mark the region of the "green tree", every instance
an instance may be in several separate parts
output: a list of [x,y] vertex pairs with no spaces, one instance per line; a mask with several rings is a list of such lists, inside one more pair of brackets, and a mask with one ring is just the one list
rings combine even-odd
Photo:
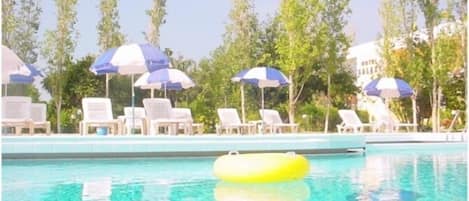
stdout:
[[439,118],[438,114],[439,108],[440,102],[439,104],[440,85],[438,75],[438,67],[436,63],[436,53],[434,33],[435,27],[441,22],[440,15],[440,11],[438,8],[439,0],[422,0],[418,2],[419,7],[422,12],[424,17],[426,33],[428,37],[427,41],[431,52],[431,57],[429,67],[432,73],[432,87],[431,94],[432,116],[432,132],[439,132]]
[[280,8],[280,12],[279,16],[282,28],[282,32],[277,41],[276,47],[280,56],[279,63],[280,67],[287,73],[291,83],[289,86],[289,107],[288,111],[290,122],[294,122],[296,104],[302,92],[305,83],[312,75],[312,64],[319,59],[321,53],[320,46],[315,46],[316,40],[322,38],[318,29],[322,24],[320,21],[320,14],[323,10],[324,6],[320,0],[282,0]]
[[[63,104],[61,108],[61,114],[60,118],[62,124],[61,126],[65,131],[72,132],[76,132],[78,123],[81,118],[79,111],[81,108],[81,100],[85,97],[92,97],[103,93],[103,89],[95,86],[103,85],[105,80],[101,77],[96,76],[89,70],[89,66],[91,66],[95,58],[91,56],[87,56],[71,63],[67,63],[68,68],[65,68],[61,75],[64,79],[63,86],[64,86],[63,93]],[[48,76],[44,81],[45,88],[49,91],[53,90],[55,82],[54,77]],[[52,115],[57,112],[56,108],[47,108],[51,118],[50,119],[51,123],[56,124],[58,119]]]
[[[4,24],[5,28],[3,33],[6,37],[3,39],[9,38],[7,43],[12,50],[27,64],[32,64],[37,61],[38,53],[38,46],[37,33],[40,25],[39,20],[41,9],[35,0],[21,0],[15,3],[17,7],[16,12],[8,14],[3,22],[7,24],[9,20],[15,19],[13,30],[9,30],[11,25]],[[14,85],[10,85],[8,91],[12,92],[15,91],[21,91],[31,97],[35,101],[37,101],[39,92],[32,84],[16,84]],[[6,12],[14,11],[8,8],[10,2],[6,1]],[[8,32],[13,31],[12,33]]]
[[151,10],[146,10],[147,15],[149,15],[151,20],[149,26],[149,30],[145,34],[146,40],[151,44],[155,46],[160,47],[160,26],[166,22],[164,18],[166,14],[166,0],[153,0],[153,5]]
[[[97,26],[99,38],[98,39],[98,44],[103,52],[110,48],[117,47],[121,45],[125,42],[125,37],[120,31],[120,26],[118,21],[119,19],[119,14],[118,9],[117,0],[101,0],[100,5],[101,16],[101,20]],[[105,86],[106,84],[105,96],[109,98],[109,83],[110,75],[106,73],[106,81]]]
[[344,69],[347,55],[347,51],[351,43],[351,39],[346,34],[344,30],[347,23],[346,17],[347,18],[351,11],[349,7],[349,0],[328,0],[323,4],[327,3],[321,21],[324,23],[322,27],[325,29],[325,34],[320,34],[323,36],[327,36],[322,39],[325,43],[322,57],[326,74],[327,92],[326,90],[327,104],[325,123],[325,133],[328,133],[328,127],[331,103],[331,92],[333,87],[331,81],[333,74],[338,73],[338,69]]
[[17,20],[15,16],[15,10],[14,12],[15,3],[16,5],[15,0],[2,0],[2,44],[10,48],[12,48],[12,44],[14,41],[14,37],[16,28],[16,24]]
[[66,78],[61,74],[68,68],[67,64],[70,64],[72,59],[72,54],[75,48],[75,40],[74,36],[78,34],[75,30],[76,16],[76,7],[77,0],[55,0],[57,11],[57,25],[56,30],[49,30],[45,32],[45,39],[43,49],[43,55],[47,58],[48,62],[51,67],[48,75],[52,81],[50,92],[52,96],[52,100],[55,106],[57,123],[57,132],[61,134],[61,109],[63,102],[63,94]]
[[[253,3],[249,0],[232,0],[233,5],[229,15],[230,23],[226,26],[226,31],[224,35],[225,39],[225,44],[227,44],[227,49],[226,56],[230,65],[229,71],[227,73],[228,76],[233,76],[242,69],[253,67],[256,63],[257,53],[257,49],[259,34],[257,17],[255,13]],[[240,83],[242,122],[246,121],[245,107],[244,84]],[[230,88],[230,91],[236,93],[237,90]],[[230,77],[227,77],[227,82],[230,82]]]
[[17,55],[26,63],[32,64],[37,61],[38,53],[38,46],[37,33],[39,29],[40,23],[40,16],[42,11],[38,4],[36,0],[20,0],[19,5],[20,6],[17,19],[17,24],[14,38],[15,42],[14,48]]

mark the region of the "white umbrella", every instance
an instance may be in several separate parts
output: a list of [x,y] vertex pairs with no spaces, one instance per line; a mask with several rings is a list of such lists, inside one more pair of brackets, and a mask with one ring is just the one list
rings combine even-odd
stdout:
[[[131,75],[131,81],[133,85],[134,74],[140,74],[149,71],[151,72],[163,68],[169,68],[169,59],[160,49],[148,44],[128,44],[115,48],[109,49],[99,57],[96,60],[90,68],[93,73],[100,75],[110,73],[116,73],[126,75]],[[132,107],[134,107],[135,95],[133,86],[132,89]]]
[[7,47],[3,45],[2,46],[2,84],[5,84],[10,83],[10,75],[14,74],[19,75],[30,76],[31,72],[20,58],[11,50]]
[[[148,72],[143,74],[133,85],[145,89],[161,89],[165,90],[165,98],[166,96],[166,90],[178,90],[190,88],[196,85],[184,72],[177,69],[171,68],[166,68],[155,71],[151,73]],[[150,96],[153,97],[153,92]]]

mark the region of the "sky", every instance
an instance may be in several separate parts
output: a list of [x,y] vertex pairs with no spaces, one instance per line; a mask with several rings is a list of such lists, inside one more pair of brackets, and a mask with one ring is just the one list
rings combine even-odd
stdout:
[[[228,15],[231,7],[231,0],[199,0],[195,1],[167,0],[167,9],[166,24],[161,26],[161,48],[171,48],[175,53],[197,61],[204,57],[208,57],[212,51],[222,43],[222,39],[226,24],[229,23]],[[90,54],[100,54],[97,42],[97,24],[100,20],[99,1],[95,0],[79,0],[77,7],[77,21],[76,28],[79,33],[74,54],[76,59]],[[354,35],[354,45],[375,40],[381,28],[379,21],[378,9],[380,1],[351,0],[352,13],[346,31]],[[140,0],[136,1],[120,0],[118,4],[121,30],[126,36],[128,43],[146,43],[143,32],[147,30],[150,18],[144,12],[152,6],[152,0]],[[50,0],[41,0],[41,6],[43,10],[41,18],[41,26],[39,32],[39,39],[43,38],[45,30],[55,29],[56,23],[56,13],[54,1]],[[255,10],[261,20],[273,15],[279,8],[280,0],[254,0]]]

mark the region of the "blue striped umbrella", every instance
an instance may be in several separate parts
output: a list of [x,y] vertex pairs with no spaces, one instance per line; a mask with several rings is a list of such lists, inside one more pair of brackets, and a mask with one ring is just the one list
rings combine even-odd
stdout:
[[30,73],[29,75],[26,75],[18,73],[10,74],[10,83],[29,84],[33,83],[35,79],[36,75],[37,76],[43,77],[43,75],[36,67],[31,64],[26,64],[26,67],[29,69]]
[[[134,74],[140,74],[148,71],[151,72],[160,69],[169,67],[169,59],[160,49],[148,44],[130,44],[126,45],[123,45],[119,47],[110,49],[96,59],[90,68],[91,71],[97,75],[112,73],[116,73],[126,75],[131,75],[131,82],[133,85],[134,79]],[[135,98],[134,87],[132,87],[132,107],[134,107],[134,102]],[[108,96],[108,79],[106,76],[106,96]]]
[[250,84],[256,86],[260,88],[270,87],[274,87],[287,86],[290,82],[286,76],[280,71],[274,68],[268,67],[255,67],[251,69],[247,69],[243,70],[233,77],[231,80],[235,82],[241,82]]
[[[291,83],[286,76],[280,71],[274,68],[270,67],[254,67],[254,68],[242,70],[231,79],[234,82],[240,82],[250,84],[261,88],[261,106],[264,110],[264,87],[279,87],[286,86]],[[244,115],[244,95],[242,95],[243,122],[245,118]]]
[[144,89],[165,89],[165,97],[166,95],[166,90],[180,90],[190,88],[195,86],[194,82],[182,71],[172,68],[167,68],[154,71],[151,73],[145,73],[135,82],[134,86],[138,86]]
[[413,90],[409,85],[408,83],[400,79],[394,78],[380,78],[372,81],[365,86],[364,89],[365,94],[371,96],[377,96],[385,98],[396,98],[409,97],[413,95],[414,94]]
[[[108,50],[95,60],[95,61],[90,68],[91,71],[97,75],[101,75],[111,73],[116,73],[125,75],[128,74],[140,74],[146,72],[151,72],[160,69],[169,67],[169,58],[158,48],[154,47],[149,44],[128,44],[116,48],[112,48]],[[108,77],[106,77],[106,98],[108,95]]]
[[106,52],[96,59],[96,60],[90,68],[92,72],[98,75],[109,73],[128,74],[138,74],[143,73],[148,71],[151,72],[160,69],[169,67],[169,58],[158,48],[154,47],[149,44],[130,44],[107,50]]

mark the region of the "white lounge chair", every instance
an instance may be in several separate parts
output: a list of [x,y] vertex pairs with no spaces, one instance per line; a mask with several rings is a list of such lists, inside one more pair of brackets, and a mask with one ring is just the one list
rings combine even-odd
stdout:
[[362,123],[358,116],[354,110],[339,110],[338,113],[342,120],[342,123],[338,124],[337,127],[339,133],[342,133],[347,131],[351,131],[355,133],[358,133],[363,131],[366,126],[370,127],[373,125],[366,123]]
[[217,111],[219,119],[220,119],[220,124],[216,125],[216,130],[217,134],[221,134],[224,129],[228,134],[234,133],[233,132],[233,130],[236,130],[238,134],[246,133],[249,134],[254,133],[256,126],[256,124],[250,123],[242,123],[239,117],[237,110],[233,108],[219,108]]
[[145,134],[147,133],[146,128],[146,124],[145,117],[146,119],[145,109],[142,107],[124,107],[124,114],[123,118],[124,126],[124,134],[130,134],[131,132],[132,127],[136,129],[140,129],[141,134]]
[[398,121],[394,120],[389,109],[387,107],[381,100],[377,100],[373,103],[368,103],[367,105],[367,109],[368,113],[370,116],[373,128],[374,131],[387,132],[391,132],[395,131],[396,125],[395,125]]
[[406,128],[406,131],[409,132],[414,128],[417,127],[417,124],[411,123],[402,123],[399,119],[393,112],[390,111],[389,110],[392,121],[393,121],[391,125],[393,126],[393,131],[397,132],[402,128]]
[[17,135],[21,134],[23,128],[29,128],[29,134],[33,134],[33,126],[31,116],[31,98],[22,96],[6,96],[1,98],[2,100],[2,127],[9,128],[14,128]]
[[47,114],[47,105],[43,103],[32,103],[31,106],[31,116],[33,123],[32,121],[33,126],[33,130],[37,128],[41,129],[45,129],[45,133],[49,135],[51,131],[51,124],[49,120],[48,122],[46,118]]
[[110,128],[112,134],[121,134],[122,126],[122,121],[117,119],[113,119],[111,100],[108,98],[100,98],[95,97],[95,98],[82,98],[83,115],[83,119],[80,123],[80,134],[84,135],[88,134],[88,127],[105,127]]
[[186,120],[182,118],[175,118],[172,112],[172,107],[169,99],[159,98],[151,98],[149,99],[147,98],[143,100],[144,109],[145,107],[147,125],[148,125],[149,134],[152,135],[159,133],[159,129],[162,128],[170,134],[177,134],[177,129],[180,124],[187,124]]
[[[182,125],[182,128],[183,128],[185,133],[192,134],[194,134],[194,129],[198,134],[202,134],[203,132],[203,124],[201,123],[194,123],[191,112],[192,111],[188,108],[173,108],[172,110],[174,118],[180,118],[185,119],[188,124],[186,125]],[[181,126],[179,127],[180,129],[181,127]]]
[[294,123],[284,123],[281,118],[279,113],[277,110],[269,109],[263,109],[265,110],[260,109],[259,112],[263,122],[264,129],[265,131],[270,130],[271,133],[282,133],[282,128],[290,128],[290,132],[295,133],[296,133],[298,128],[298,124]]

